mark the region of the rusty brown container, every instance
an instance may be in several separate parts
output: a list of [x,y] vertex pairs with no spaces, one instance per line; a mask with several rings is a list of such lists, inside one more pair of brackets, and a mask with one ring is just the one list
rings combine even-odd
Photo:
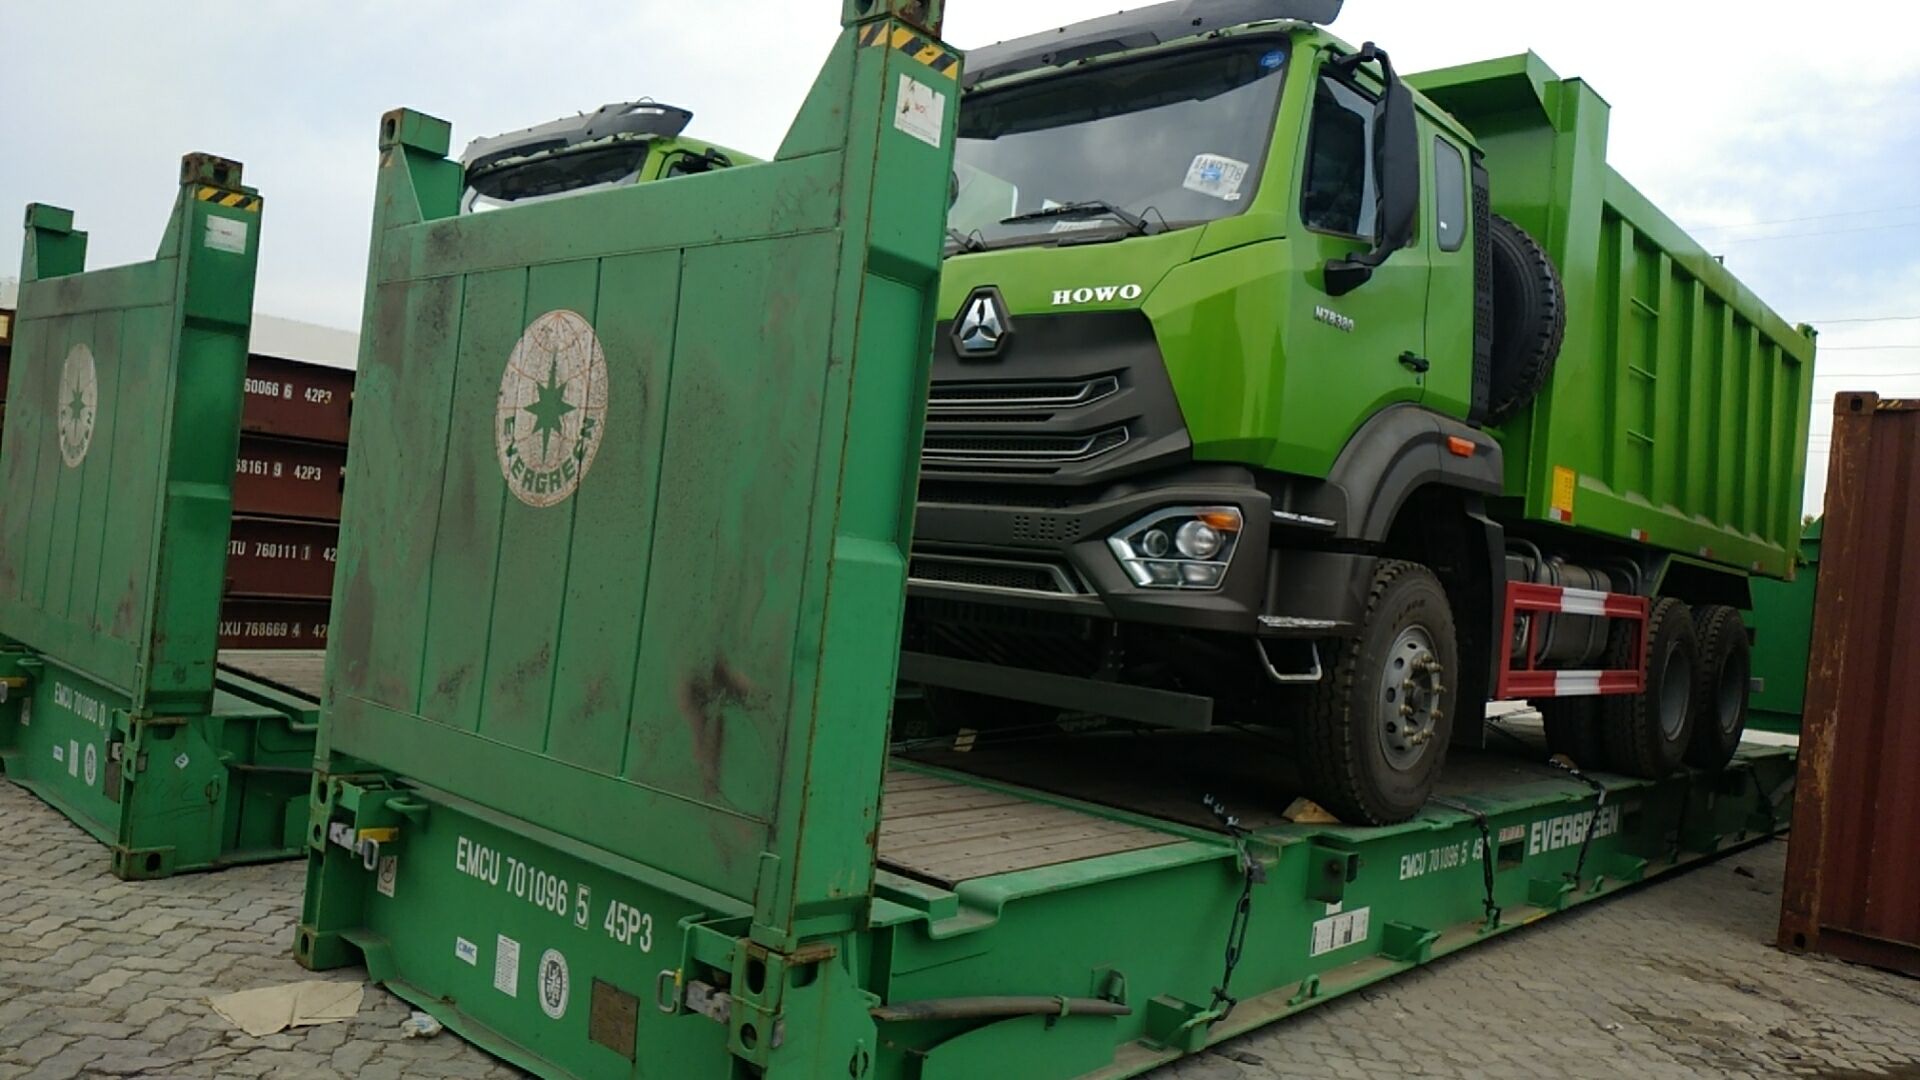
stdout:
[[219,630],[219,648],[224,649],[322,649],[326,648],[329,611],[328,602],[268,599],[227,598],[222,603]]
[[340,518],[346,449],[343,445],[303,442],[243,434],[236,468],[233,509],[236,515],[286,517],[337,522]]
[[330,599],[339,532],[337,523],[237,516],[232,520],[226,575],[226,595],[239,597],[294,599],[326,601]]
[[1836,400],[1822,561],[1817,591],[1795,804],[1779,940],[1783,948],[1813,951],[1920,976],[1920,400],[1882,400],[1872,393],[1843,393]]
[[242,421],[242,432],[342,444],[348,439],[354,372],[256,354],[248,360]]

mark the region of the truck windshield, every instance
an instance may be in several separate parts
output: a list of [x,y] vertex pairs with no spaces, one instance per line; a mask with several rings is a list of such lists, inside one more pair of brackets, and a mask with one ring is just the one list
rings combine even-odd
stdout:
[[649,153],[647,141],[627,141],[608,146],[566,152],[523,162],[491,166],[469,175],[465,203],[466,212],[481,212],[506,206],[634,183]]
[[1100,201],[1146,219],[1151,229],[1204,222],[1238,213],[1252,196],[1268,149],[1288,52],[1282,39],[1264,38],[1188,49],[1165,56],[1081,68],[1057,76],[968,96],[962,105],[950,226],[960,235],[986,243],[1034,241],[1091,230],[1132,228],[1121,216],[1083,208],[1068,215],[1005,223],[1005,219],[1070,204]]

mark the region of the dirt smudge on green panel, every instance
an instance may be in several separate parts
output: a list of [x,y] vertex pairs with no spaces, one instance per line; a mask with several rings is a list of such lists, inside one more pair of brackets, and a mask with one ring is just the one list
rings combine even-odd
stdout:
[[433,223],[427,227],[424,246],[428,259],[436,263],[451,263],[471,261],[463,258],[463,233],[457,220]]
[[723,749],[725,742],[728,709],[746,705],[754,690],[742,675],[732,669],[724,657],[717,657],[708,672],[682,682],[679,705],[691,732],[692,748],[705,790],[711,795],[719,792]]
[[372,634],[373,596],[366,563],[357,560],[341,604],[332,613],[338,628],[332,637],[341,652],[340,676],[343,687],[350,692],[363,693],[367,685],[367,663]]
[[434,688],[434,701],[441,704],[449,704],[458,699],[467,681],[471,677],[472,665],[462,664],[439,679]]
[[552,644],[545,644],[532,656],[516,665],[507,673],[506,686],[510,689],[517,689],[527,682],[546,674],[552,663]]
[[123,639],[133,632],[136,606],[135,598],[138,586],[137,581],[130,577],[115,608],[110,636],[117,639]]
[[580,707],[581,715],[590,716],[600,713],[606,706],[610,680],[607,675],[603,674],[591,680],[588,685]]

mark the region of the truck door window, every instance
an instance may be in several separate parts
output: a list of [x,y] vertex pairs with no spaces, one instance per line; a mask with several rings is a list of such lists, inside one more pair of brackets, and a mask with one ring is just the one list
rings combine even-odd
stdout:
[[1374,103],[1355,89],[1333,78],[1323,76],[1317,89],[1309,136],[1308,157],[1303,188],[1303,223],[1310,229],[1370,239],[1374,236],[1377,205],[1372,149]]
[[1468,214],[1466,170],[1464,158],[1460,150],[1444,138],[1436,136],[1434,146],[1436,232],[1440,249],[1448,252],[1459,251],[1466,239]]

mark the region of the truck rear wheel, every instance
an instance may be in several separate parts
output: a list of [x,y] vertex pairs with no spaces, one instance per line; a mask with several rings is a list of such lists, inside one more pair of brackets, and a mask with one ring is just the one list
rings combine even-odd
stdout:
[[1565,293],[1557,271],[1542,246],[1516,224],[1495,214],[1491,220],[1493,331],[1488,416],[1491,423],[1501,423],[1529,404],[1546,384],[1564,339],[1566,315]]
[[1695,730],[1684,757],[1688,764],[1716,771],[1728,765],[1739,745],[1747,723],[1751,668],[1750,646],[1739,610],[1716,604],[1699,609],[1695,616],[1700,638],[1700,663],[1695,684]]
[[1566,757],[1581,771],[1607,768],[1607,757],[1601,725],[1600,700],[1594,697],[1549,698],[1535,703],[1542,716],[1549,753]]
[[[1694,720],[1695,673],[1699,665],[1699,646],[1694,623],[1684,602],[1668,597],[1655,602],[1647,626],[1646,688],[1642,694],[1606,696],[1601,708],[1608,760],[1615,771],[1654,780],[1670,775],[1679,767],[1693,734]],[[1640,658],[1632,654],[1633,634],[1619,633],[1611,649],[1610,668],[1636,667]]]
[[1425,805],[1444,761],[1453,728],[1448,680],[1457,680],[1461,669],[1453,617],[1442,585],[1428,568],[1406,561],[1382,561],[1374,574],[1362,633],[1341,645],[1338,658],[1311,692],[1300,743],[1313,796],[1323,807],[1351,825],[1387,825],[1410,819]]

